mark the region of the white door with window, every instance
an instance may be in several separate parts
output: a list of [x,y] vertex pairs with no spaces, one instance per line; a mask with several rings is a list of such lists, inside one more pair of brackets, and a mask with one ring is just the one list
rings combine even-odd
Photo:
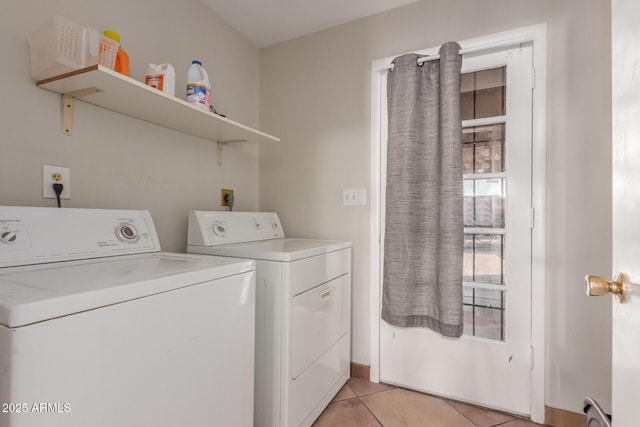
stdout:
[[[447,338],[427,329],[395,327],[379,319],[379,381],[522,414],[531,415],[532,313],[532,232],[533,220],[532,197],[532,44],[525,43],[515,48],[464,56],[462,67],[461,94],[464,196],[464,238],[463,283],[464,335],[458,339]],[[384,207],[386,135],[386,76],[381,75],[380,118],[380,206]],[[384,208],[379,210],[382,233],[384,229]],[[384,235],[380,235],[382,256]]]

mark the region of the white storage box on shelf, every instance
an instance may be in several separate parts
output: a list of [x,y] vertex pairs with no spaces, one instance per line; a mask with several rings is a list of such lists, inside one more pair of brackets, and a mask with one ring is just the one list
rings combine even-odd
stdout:
[[30,49],[31,74],[34,79],[41,80],[97,64],[113,69],[119,44],[101,35],[94,29],[81,25],[61,16],[55,15],[53,18],[34,31],[28,38]]

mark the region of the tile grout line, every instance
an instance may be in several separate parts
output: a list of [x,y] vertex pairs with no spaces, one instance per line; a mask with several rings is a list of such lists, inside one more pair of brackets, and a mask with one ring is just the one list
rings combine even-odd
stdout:
[[[505,416],[511,417],[512,419],[503,421],[486,427],[498,427],[507,425],[515,421],[520,420],[533,423],[530,418],[528,418],[514,414],[498,410],[488,408],[470,403],[463,402],[457,401],[454,399],[450,399],[440,398],[468,419],[474,424],[478,427],[477,424],[463,414],[456,408],[448,402],[456,402],[476,408],[482,410],[494,413],[501,414]],[[545,424],[533,424],[542,427],[552,427]]]
[[[498,412],[498,413],[513,417],[513,419],[508,420],[487,426],[488,427],[497,427],[504,426],[520,418],[509,414]],[[474,426],[479,427],[473,420],[458,410],[457,408],[450,404],[450,399],[442,399],[448,405],[455,410],[461,415],[470,421]],[[496,412],[498,411],[493,411],[489,409],[473,405],[469,405],[480,409],[492,412]]]
[[358,400],[366,409],[371,415],[379,424],[382,427],[384,427],[384,425],[373,412],[368,406],[361,398],[361,396],[368,396],[370,395],[382,393],[390,391],[397,389],[395,386],[392,389],[382,390],[370,393],[363,394],[359,394],[354,391],[352,387],[347,384]]
[[[372,411],[365,402],[362,399],[361,400],[359,395],[356,395],[356,397],[361,404],[362,402],[362,404],[371,415],[379,424],[382,427],[384,427],[384,425]],[[369,393],[371,394],[375,394],[380,392],[375,392],[377,393]]]
[[461,412],[455,407],[452,405],[451,405],[449,401],[441,398],[441,400],[447,404],[447,405],[453,409],[459,414],[469,421],[472,424],[477,427],[479,426],[472,420],[467,416]]

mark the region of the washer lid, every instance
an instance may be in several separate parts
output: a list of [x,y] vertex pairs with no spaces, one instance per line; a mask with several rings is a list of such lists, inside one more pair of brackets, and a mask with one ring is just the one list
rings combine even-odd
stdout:
[[167,253],[151,253],[153,254],[130,255],[90,260],[64,262],[42,265],[7,268],[0,270],[0,324],[10,327],[17,327],[165,292],[254,270],[254,261],[238,259]]
[[202,246],[188,245],[188,252],[212,255],[216,255],[263,260],[289,262],[301,259],[328,253],[352,247],[349,241],[338,241],[307,239],[284,238],[255,242],[230,244],[215,246]]

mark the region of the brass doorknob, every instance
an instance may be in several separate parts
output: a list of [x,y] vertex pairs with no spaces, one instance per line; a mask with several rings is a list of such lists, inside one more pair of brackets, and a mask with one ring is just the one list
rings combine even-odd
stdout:
[[589,296],[599,296],[611,293],[615,295],[618,302],[625,302],[627,298],[627,293],[628,279],[626,275],[622,273],[617,273],[613,281],[608,281],[602,277],[589,275],[585,276],[586,294]]

